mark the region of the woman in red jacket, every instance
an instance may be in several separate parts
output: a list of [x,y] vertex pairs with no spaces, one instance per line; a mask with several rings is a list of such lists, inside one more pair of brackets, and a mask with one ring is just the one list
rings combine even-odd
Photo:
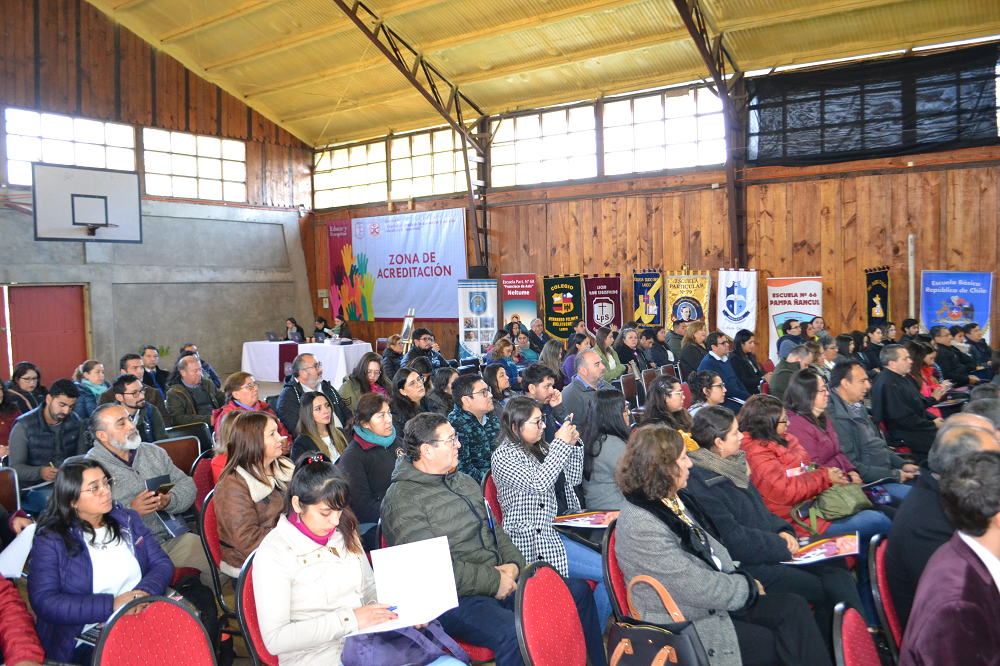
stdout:
[[241,371],[230,375],[223,386],[227,401],[223,406],[213,411],[212,416],[212,426],[216,433],[216,454],[212,461],[213,479],[217,482],[227,462],[227,452],[226,443],[218,431],[219,423],[224,414],[234,411],[263,411],[274,417],[278,422],[279,435],[284,438],[282,445],[283,456],[290,454],[292,442],[287,430],[269,404],[263,400],[259,400],[258,384],[251,374]]
[[45,658],[45,654],[35,630],[34,623],[17,589],[10,580],[0,578],[0,617],[4,618],[0,626],[0,660],[15,666],[29,666],[41,664]]

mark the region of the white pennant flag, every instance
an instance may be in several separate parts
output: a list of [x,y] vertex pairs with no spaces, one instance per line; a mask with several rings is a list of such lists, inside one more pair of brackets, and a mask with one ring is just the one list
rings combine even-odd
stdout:
[[757,271],[719,269],[719,275],[717,300],[718,306],[717,326],[719,330],[733,338],[740,329],[755,330],[757,315]]

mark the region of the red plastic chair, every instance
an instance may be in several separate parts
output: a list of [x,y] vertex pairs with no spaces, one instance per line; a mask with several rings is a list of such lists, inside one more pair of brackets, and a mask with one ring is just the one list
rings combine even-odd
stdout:
[[214,453],[213,449],[200,454],[194,462],[190,470],[190,474],[196,486],[196,496],[194,502],[195,507],[198,512],[202,510],[206,497],[214,488],[214,483],[211,464]]
[[[183,664],[187,666],[215,666],[216,662],[211,640],[205,628],[193,613],[182,603],[164,596],[149,596],[130,601],[113,614],[103,630],[95,648],[93,662],[94,666],[133,666],[137,664]],[[132,615],[125,614],[135,606],[149,604],[142,612]]]
[[682,381],[681,386],[684,396],[684,401],[683,405],[684,409],[688,409],[692,403],[692,394],[688,384]]
[[839,603],[835,606],[833,632],[834,650],[836,666],[882,666],[874,641],[863,618],[854,608],[847,608],[844,603]]
[[520,649],[525,666],[587,666],[587,651],[582,627],[573,597],[561,575],[546,562],[535,562],[520,574],[515,602],[515,624]]
[[154,442],[155,445],[163,449],[167,452],[173,463],[179,470],[188,470],[192,469],[195,462],[200,457],[200,440],[195,436],[183,436]]
[[761,383],[761,393],[767,395],[771,394],[770,393],[769,388],[769,383],[765,381]]
[[[218,532],[217,516],[214,510],[213,496],[214,490],[206,496],[205,501],[199,516],[199,533],[208,561],[213,565],[211,571],[214,589],[217,602],[227,618],[236,619],[237,613],[227,605],[222,590],[222,581],[220,577],[221,547]],[[238,633],[227,629],[224,633]]]
[[664,365],[660,367],[660,373],[665,375],[676,376],[677,373],[675,367],[672,365]]
[[253,585],[253,566],[254,552],[244,562],[237,584],[235,602],[239,625],[245,641],[249,655],[254,666],[279,666],[279,659],[267,650],[264,644],[259,626],[256,602]]
[[12,514],[20,510],[20,490],[18,478],[16,470],[11,467],[2,467],[0,470],[0,506]]
[[503,517],[502,509],[499,501],[497,488],[492,478],[492,473],[488,472],[484,478],[482,484],[482,490],[484,498],[493,514],[496,523],[502,523]]
[[602,559],[605,584],[609,594],[615,616],[618,621],[629,617],[627,598],[627,584],[620,568],[615,550],[616,536],[615,531],[617,518],[609,524],[604,538],[602,550]]
[[892,599],[887,576],[885,560],[886,547],[888,542],[886,535],[878,534],[871,539],[869,546],[870,553],[868,563],[871,586],[877,613],[881,624],[885,630],[885,635],[894,661],[898,663],[899,656],[898,650],[902,643],[904,630]]

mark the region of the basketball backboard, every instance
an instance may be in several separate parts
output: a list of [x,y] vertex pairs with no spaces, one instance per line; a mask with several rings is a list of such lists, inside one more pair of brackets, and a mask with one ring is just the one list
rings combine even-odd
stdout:
[[80,167],[33,163],[33,206],[35,222],[35,240],[142,243],[139,173]]

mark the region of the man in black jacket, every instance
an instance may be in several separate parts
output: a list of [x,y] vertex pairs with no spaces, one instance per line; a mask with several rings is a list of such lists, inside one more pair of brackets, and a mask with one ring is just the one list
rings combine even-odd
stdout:
[[548,334],[544,332],[544,327],[541,319],[537,318],[530,323],[530,329],[527,333],[530,348],[538,354],[541,354],[543,348],[545,343],[552,339]]
[[[905,627],[911,611],[913,600],[920,577],[929,559],[940,546],[952,538],[954,526],[945,513],[938,492],[938,478],[958,457],[980,450],[1000,450],[1000,446],[991,434],[984,429],[967,425],[951,425],[939,431],[927,460],[921,467],[921,474],[917,483],[901,504],[894,517],[886,548],[886,571],[893,602],[901,623]],[[965,419],[974,418],[967,415],[956,415],[953,419],[961,416]]]
[[322,379],[322,365],[312,354],[300,354],[293,360],[291,376],[285,378],[284,387],[278,398],[277,411],[279,418],[289,433],[294,436],[298,424],[302,394],[312,391],[323,393],[327,398],[333,410],[331,425],[341,430],[351,417],[351,412],[338,392],[329,382]]
[[978,325],[973,322],[962,327],[969,347],[969,354],[976,366],[978,370],[977,376],[991,377],[993,373],[989,369],[989,363],[994,350],[990,347],[982,337],[982,331]]
[[887,440],[892,446],[905,446],[921,458],[927,455],[942,424],[942,419],[933,417],[926,409],[934,404],[920,395],[916,383],[907,377],[912,365],[912,360],[905,348],[900,345],[886,345],[881,352],[882,371],[876,379],[872,388],[872,419],[885,425]]
[[956,387],[976,384],[980,382],[979,378],[972,375],[975,370],[970,358],[967,364],[958,351],[952,347],[952,336],[947,327],[939,325],[931,328],[930,333],[937,351],[936,362],[945,379],[951,380]]
[[165,400],[167,389],[167,380],[169,375],[168,371],[158,368],[159,354],[157,348],[151,345],[146,345],[141,351],[141,357],[143,368],[142,382],[146,385],[151,386],[157,389]]
[[421,327],[414,330],[412,336],[412,346],[403,358],[401,362],[401,367],[406,367],[414,359],[420,357],[424,357],[430,362],[431,366],[434,370],[448,366],[447,362],[441,354],[433,348],[434,344],[434,337],[429,329]]
[[903,331],[903,335],[898,342],[900,344],[905,344],[906,342],[913,341],[919,332],[919,322],[915,319],[904,319],[901,325]]

